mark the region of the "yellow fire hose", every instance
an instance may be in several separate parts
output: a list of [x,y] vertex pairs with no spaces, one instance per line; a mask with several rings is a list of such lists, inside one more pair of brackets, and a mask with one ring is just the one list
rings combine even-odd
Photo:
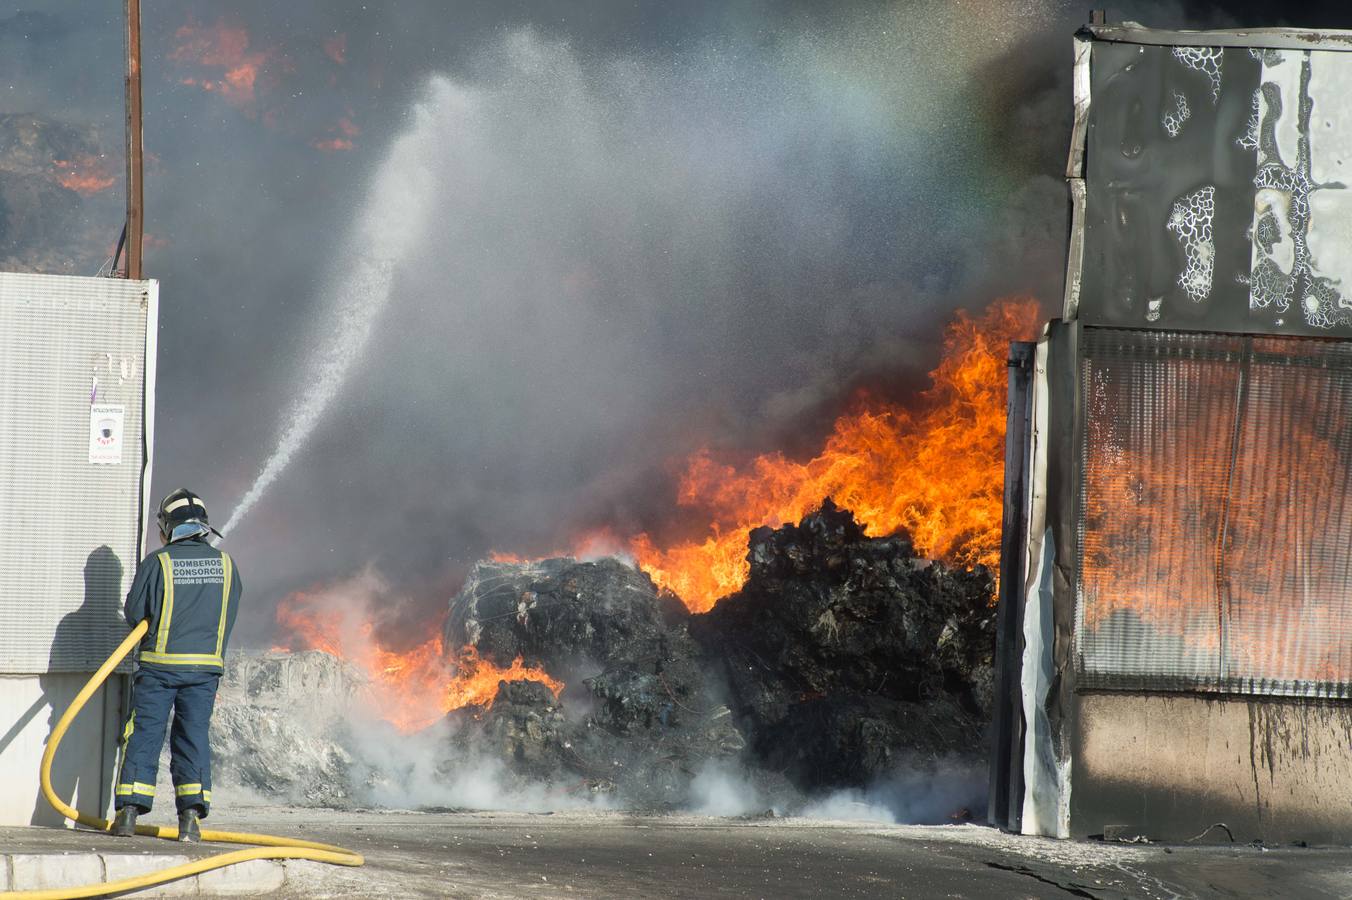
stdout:
[[[362,866],[365,862],[361,855],[337,846],[260,834],[230,832],[202,829],[201,836],[204,841],[259,845],[249,849],[234,851],[114,882],[104,882],[70,888],[0,893],[0,900],[70,900],[138,890],[181,878],[255,859],[304,859],[346,866]],[[118,663],[122,661],[147,631],[148,623],[143,621],[136,627],[84,686],[51,732],[41,763],[41,790],[48,802],[65,817],[88,827],[107,832],[111,826],[109,821],[81,813],[64,802],[54,791],[50,777],[51,765],[60,742],[72,721]],[[179,835],[177,827],[136,825],[137,834],[173,840]]]

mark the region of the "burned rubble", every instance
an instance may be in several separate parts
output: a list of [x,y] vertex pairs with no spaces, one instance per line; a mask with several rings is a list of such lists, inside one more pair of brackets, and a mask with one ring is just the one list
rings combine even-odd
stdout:
[[473,646],[480,656],[504,667],[520,656],[528,666],[540,666],[567,685],[557,701],[545,686],[529,681],[502,682],[489,710],[466,708],[451,714],[459,725],[456,741],[465,749],[498,756],[520,777],[555,784],[578,783],[594,794],[614,795],[623,804],[655,809],[681,804],[693,773],[710,760],[735,758],[746,745],[704,667],[701,650],[689,633],[687,613],[673,596],[660,595],[647,575],[612,558],[589,563],[559,558],[530,563],[479,562],[451,606],[444,639],[447,647]]
[[595,790],[613,790],[623,802],[659,807],[681,801],[692,777],[709,761],[735,759],[744,766],[784,776],[803,792],[867,785],[889,773],[901,759],[979,756],[991,691],[993,634],[992,579],[986,571],[967,572],[917,558],[907,537],[867,538],[851,514],[828,501],[799,524],[752,532],[748,584],[704,614],[691,615],[674,597],[657,591],[647,575],[613,559],[591,563],[559,558],[533,563],[480,563],[450,608],[445,646],[470,646],[500,666],[518,657],[568,682],[560,698],[532,682],[503,683],[489,712],[461,711],[479,725],[461,729],[462,739],[501,758],[523,778],[580,780]]
[[750,537],[750,575],[744,587],[702,615],[692,617],[691,629],[710,660],[726,680],[732,704],[755,763],[786,775],[803,791],[863,786],[887,774],[901,759],[984,755],[982,733],[991,698],[994,631],[993,582],[988,572],[951,569],[941,563],[918,559],[906,536],[867,538],[851,514],[828,501],[797,525],[756,529]]
[[[867,537],[850,513],[828,501],[796,525],[756,529],[749,538],[749,580],[706,613],[694,614],[641,571],[616,559],[478,563],[450,605],[442,639],[449,660],[477,659],[528,677],[499,681],[492,701],[453,710],[426,746],[437,747],[434,775],[451,784],[486,761],[505,791],[577,799],[598,798],[626,808],[656,810],[690,806],[695,782],[710,766],[740,773],[763,795],[804,801],[840,789],[876,786],[903,767],[980,760],[991,693],[993,636],[992,578],[985,570],[963,571],[917,557],[906,536]],[[345,662],[321,652],[232,656],[213,727],[220,779],[268,797],[318,805],[364,804],[399,777],[397,764],[360,714],[365,678]],[[529,678],[531,671],[547,673],[556,687]]]

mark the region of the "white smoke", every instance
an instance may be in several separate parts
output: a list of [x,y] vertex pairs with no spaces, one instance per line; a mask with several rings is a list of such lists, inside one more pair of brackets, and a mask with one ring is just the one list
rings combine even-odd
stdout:
[[841,790],[810,802],[797,813],[810,818],[882,822],[892,824],[949,824],[969,818],[983,820],[988,788],[988,772],[983,762],[953,757],[930,759],[911,756],[899,759],[888,773],[863,789]]
[[862,789],[846,789],[811,797],[800,794],[785,783],[767,778],[765,774],[724,763],[707,764],[691,783],[689,810],[698,814],[719,817],[757,816],[767,814],[824,820],[905,824],[946,824],[971,818],[982,819],[986,801],[987,777],[985,766],[973,761],[949,757],[930,759],[912,757],[899,760],[888,774]]
[[612,809],[609,798],[584,792],[571,792],[558,787],[515,779],[500,760],[469,754],[448,755],[454,726],[446,719],[413,734],[401,734],[364,711],[353,714],[348,749],[353,759],[351,778],[357,800],[378,808],[411,809],[440,808],[528,812],[537,813],[576,809]]
[[930,160],[934,128],[971,127],[941,115],[962,82],[929,78],[894,31],[852,18],[817,35],[779,40],[735,53],[716,43],[665,55],[641,51],[598,54],[532,29],[511,30],[465,54],[450,80],[437,78],[414,127],[380,172],[394,187],[373,186],[361,236],[333,252],[336,287],[314,314],[340,324],[305,366],[267,380],[294,385],[305,398],[288,413],[281,440],[229,524],[257,515],[230,537],[258,590],[341,576],[372,560],[401,585],[454,585],[470,563],[494,549],[536,556],[571,548],[574,535],[606,525],[627,536],[668,524],[678,460],[710,443],[765,449],[787,434],[804,441],[863,372],[922,369],[939,310],[953,304],[948,288],[921,276],[936,260],[967,256],[924,210],[942,192]]
[[702,768],[690,785],[690,810],[698,814],[719,817],[736,817],[760,814],[768,811],[781,812],[783,807],[776,807],[759,787],[753,784],[747,772],[725,764],[708,764]]

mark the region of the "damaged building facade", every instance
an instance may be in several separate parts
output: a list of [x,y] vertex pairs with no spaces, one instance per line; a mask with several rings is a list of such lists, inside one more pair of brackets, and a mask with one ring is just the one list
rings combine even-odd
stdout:
[[1012,353],[1006,519],[989,819],[995,824],[1029,834],[1129,839],[1347,842],[1352,839],[1352,706],[1352,204],[1352,34],[1302,31],[1169,32],[1098,23],[1076,35],[1075,120],[1068,170],[1073,210],[1064,309],[1036,344],[1016,345]]

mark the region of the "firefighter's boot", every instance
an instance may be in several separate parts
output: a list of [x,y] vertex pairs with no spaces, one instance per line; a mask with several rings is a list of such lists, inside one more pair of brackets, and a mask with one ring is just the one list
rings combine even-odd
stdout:
[[110,832],[113,836],[125,837],[134,836],[139,808],[133,805],[127,805],[118,810]]
[[197,807],[191,807],[181,812],[178,818],[178,841],[188,843],[198,843],[202,840],[198,822],[199,816],[199,811]]

